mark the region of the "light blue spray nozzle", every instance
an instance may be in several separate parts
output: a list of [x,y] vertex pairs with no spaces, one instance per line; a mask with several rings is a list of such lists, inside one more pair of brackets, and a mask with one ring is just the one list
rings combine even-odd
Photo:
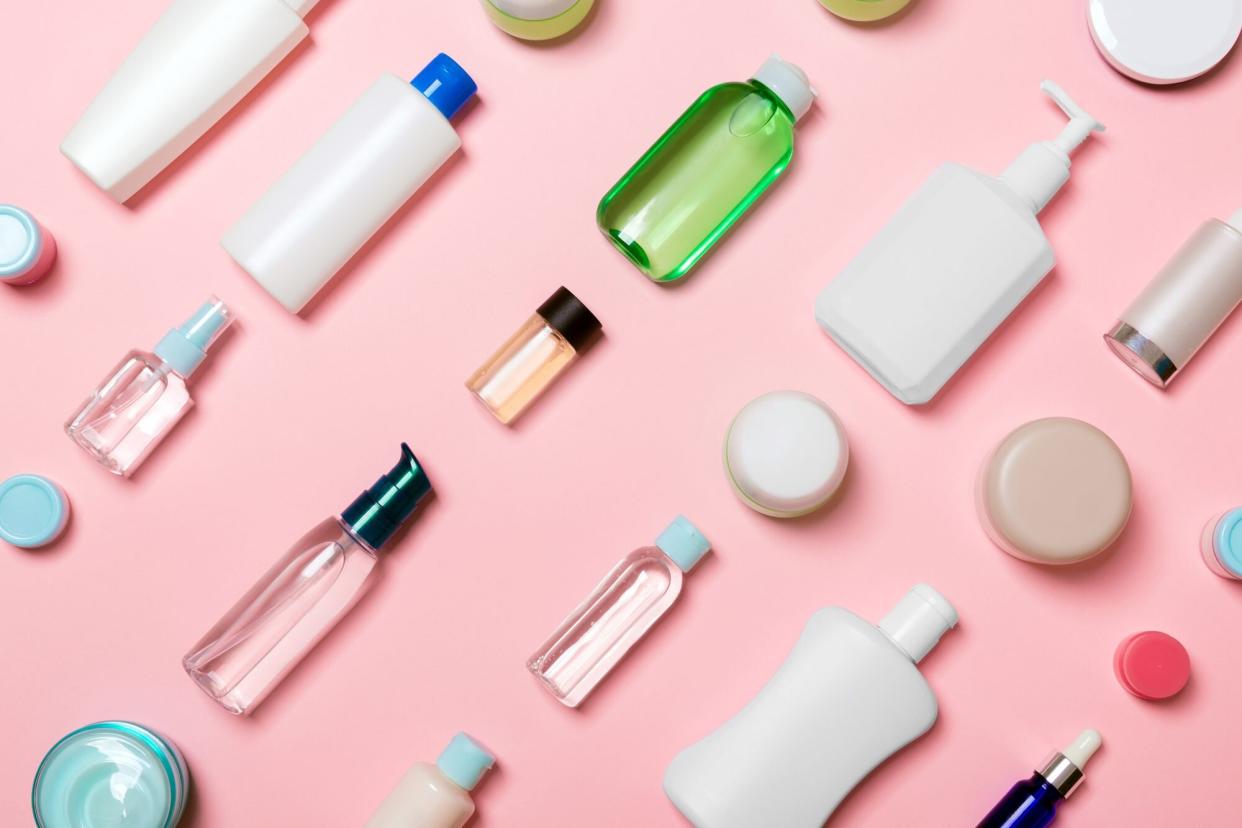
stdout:
[[436,763],[438,768],[452,781],[465,790],[470,791],[477,785],[483,774],[493,766],[496,760],[493,754],[464,732],[458,732],[440,754]]
[[211,296],[207,302],[191,317],[179,327],[171,330],[156,345],[154,352],[181,376],[189,376],[204,360],[210,347],[233,321],[233,316],[227,305],[215,296]]

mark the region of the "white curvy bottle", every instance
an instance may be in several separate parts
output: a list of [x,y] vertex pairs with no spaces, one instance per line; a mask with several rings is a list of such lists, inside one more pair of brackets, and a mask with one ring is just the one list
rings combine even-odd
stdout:
[[496,763],[493,754],[465,733],[458,733],[440,755],[435,764],[417,763],[406,773],[368,821],[363,828],[462,828],[475,813],[475,805],[470,794],[482,777]]
[[470,76],[451,58],[441,52],[409,84],[394,75],[384,75],[276,182],[224,236],[221,244],[243,269],[291,312],[299,312],[321,288],[462,144],[449,120],[478,90]]
[[908,404],[928,403],[1053,267],[1054,254],[1036,216],[1070,178],[1070,153],[1103,125],[1075,104],[1058,85],[1045,80],[1041,87],[1071,119],[1056,139],[1032,144],[997,178],[951,162],[941,166],[844,270],[818,296],[815,310],[818,323],[841,347],[897,398]]
[[110,79],[60,145],[61,152],[116,201],[124,203],[183,152],[249,92],[310,32],[303,19],[319,0],[175,0]]
[[854,786],[888,757],[927,731],[937,719],[938,707],[935,696],[916,665],[958,621],[953,606],[929,585],[916,585],[877,626],[840,607],[823,608],[812,617],[785,663],[750,703],[713,733],[678,754],[665,772],[664,787],[669,798],[696,828],[755,828],[760,825],[784,828],[819,828]]

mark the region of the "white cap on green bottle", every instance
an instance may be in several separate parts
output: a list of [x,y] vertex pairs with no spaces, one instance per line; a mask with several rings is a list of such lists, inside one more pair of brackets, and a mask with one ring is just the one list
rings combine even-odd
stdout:
[[774,53],[753,75],[752,79],[757,81],[777,95],[789,108],[796,120],[801,118],[809,109],[817,94],[815,90],[810,84],[805,72],[795,65],[785,61]]

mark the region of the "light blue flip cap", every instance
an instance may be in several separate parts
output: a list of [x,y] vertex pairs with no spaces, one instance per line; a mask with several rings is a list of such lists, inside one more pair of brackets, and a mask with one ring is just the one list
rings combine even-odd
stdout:
[[45,477],[33,474],[18,474],[0,483],[0,539],[21,548],[36,548],[51,543],[62,533],[67,523],[70,511],[69,502],[64,492],[56,483]]
[[213,295],[192,317],[179,327],[171,330],[156,345],[154,353],[167,363],[181,376],[189,376],[204,360],[210,347],[233,321],[233,315],[226,305]]
[[678,515],[656,539],[656,545],[685,572],[689,572],[711,548],[708,540],[686,517]]
[[473,790],[485,772],[495,765],[496,760],[493,754],[464,732],[458,732],[441,753],[436,762],[438,768],[452,781],[466,791]]
[[1218,523],[1214,533],[1214,542],[1218,559],[1224,567],[1242,578],[1242,506],[1227,512]]

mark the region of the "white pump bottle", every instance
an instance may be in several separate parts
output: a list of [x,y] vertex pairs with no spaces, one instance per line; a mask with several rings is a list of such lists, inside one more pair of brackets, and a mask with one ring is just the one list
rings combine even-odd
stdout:
[[959,620],[953,606],[931,586],[920,584],[913,587],[877,626],[840,607],[824,608],[811,617],[795,647],[777,673],[748,705],[713,733],[677,754],[665,773],[664,788],[671,801],[696,828],[820,828],[848,793],[877,765],[928,730],[938,717],[937,699],[916,665]]
[[319,0],[175,0],[129,55],[62,142],[60,150],[96,184],[118,202],[127,201],[192,144],[262,80],[310,31],[302,19]]
[[1056,139],[1032,144],[997,178],[955,163],[943,164],[816,300],[816,319],[822,328],[892,394],[907,404],[928,403],[1053,267],[1055,256],[1036,216],[1070,177],[1070,154],[1103,125],[1077,105],[1059,86],[1045,79],[1041,87],[1071,119]]

